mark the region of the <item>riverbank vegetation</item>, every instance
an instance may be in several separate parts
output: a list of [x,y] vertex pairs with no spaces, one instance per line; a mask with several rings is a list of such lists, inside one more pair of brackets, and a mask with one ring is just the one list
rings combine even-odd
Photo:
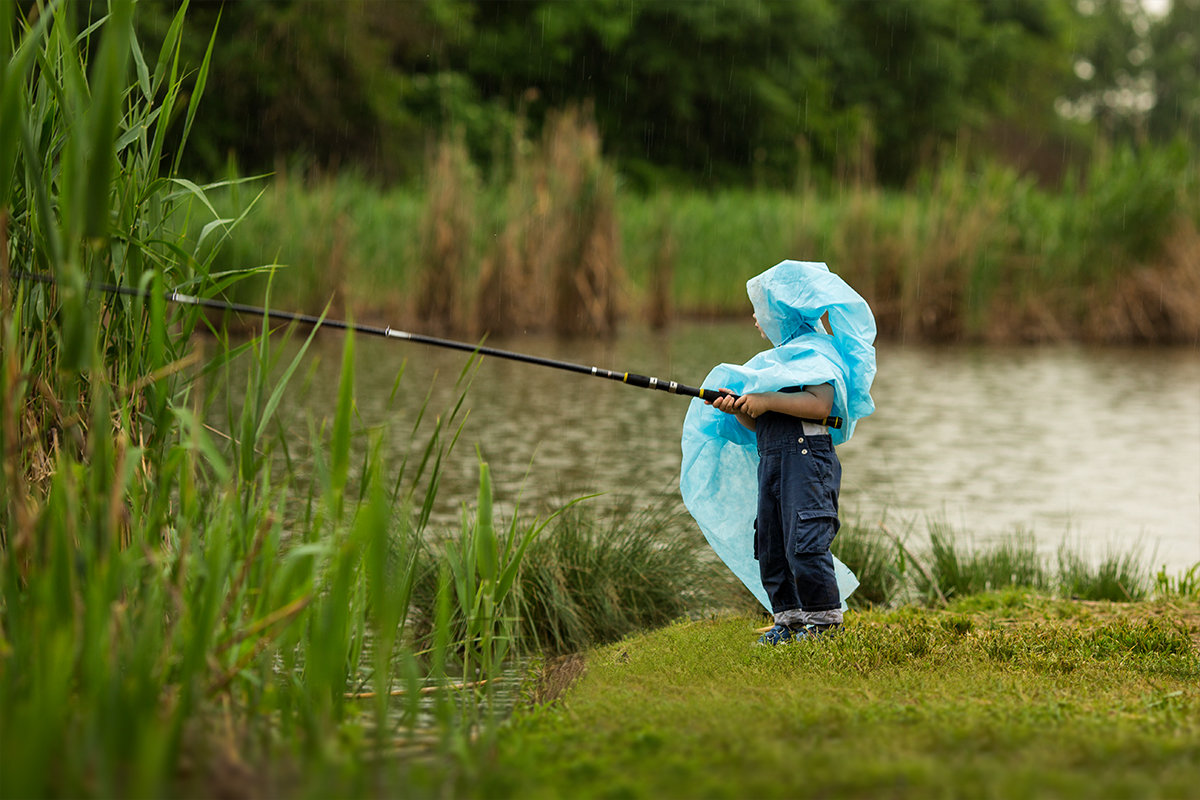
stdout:
[[[610,333],[618,319],[633,325],[662,325],[673,315],[745,315],[745,280],[783,258],[825,261],[872,304],[882,338],[931,343],[1080,341],[1096,343],[1197,345],[1200,333],[1200,184],[1192,151],[1181,144],[1160,149],[1119,149],[1098,155],[1085,174],[1060,189],[1047,189],[999,164],[971,167],[950,160],[906,192],[862,183],[831,191],[804,185],[791,192],[728,190],[705,193],[667,190],[648,196],[613,189],[611,170],[594,153],[594,127],[577,115],[542,142],[517,142],[533,154],[519,159],[514,175],[485,184],[459,155],[457,173],[447,174],[444,143],[431,163],[429,189],[380,189],[349,174],[312,182],[282,174],[270,180],[222,265],[284,265],[275,278],[277,302],[317,311],[333,297],[360,317],[475,336],[548,329],[570,335]],[[243,211],[241,203],[220,205],[229,217]],[[434,285],[442,306],[423,303]]]

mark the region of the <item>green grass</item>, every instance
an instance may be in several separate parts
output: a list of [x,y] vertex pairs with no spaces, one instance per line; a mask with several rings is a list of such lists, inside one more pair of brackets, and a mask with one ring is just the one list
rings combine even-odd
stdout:
[[881,529],[863,525],[856,521],[843,522],[832,548],[833,553],[845,564],[850,565],[860,583],[850,601],[857,606],[888,606],[896,604],[906,590],[905,557],[902,543],[894,540]]
[[912,797],[1189,797],[1200,775],[1199,606],[1081,604],[1018,593],[985,596],[935,612],[912,609],[853,613],[842,635],[811,646],[754,647],[756,619],[728,617],[681,623],[590,652],[585,675],[554,705],[527,709],[513,721],[478,783],[465,787],[467,796],[508,797]]
[[1150,592],[1148,570],[1140,553],[1134,552],[1106,555],[1095,568],[1090,567],[1079,554],[1063,547],[1058,555],[1061,592],[1066,596],[1089,600],[1131,601],[1144,599]]
[[927,525],[928,547],[895,537],[883,527],[873,528],[852,523],[844,525],[833,545],[833,552],[855,572],[862,585],[849,600],[850,606],[944,605],[947,601],[1002,589],[1023,589],[1083,600],[1137,601],[1152,596],[1152,583],[1159,597],[1196,595],[1196,567],[1174,579],[1164,573],[1152,577],[1146,561],[1137,549],[1096,559],[1091,554],[1064,544],[1058,550],[1055,564],[1048,563],[1038,552],[1033,534],[1021,530],[982,545],[973,543],[969,536],[935,520]]
[[701,609],[713,606],[734,593],[730,574],[714,556],[687,516],[669,512],[665,501],[658,506],[640,510],[624,506],[600,516],[581,507],[561,516],[530,549],[521,574],[521,609],[525,639],[541,653],[579,652],[591,645],[607,643],[639,631],[659,626]]
[[[930,525],[930,559],[929,581],[923,575],[918,578],[917,589],[926,597],[954,598],[1007,587],[1049,588],[1049,581],[1032,537],[1026,534],[1016,534],[987,549],[965,552],[955,541],[957,537],[944,525],[935,523]],[[1081,576],[1086,574],[1086,564],[1080,561]]]

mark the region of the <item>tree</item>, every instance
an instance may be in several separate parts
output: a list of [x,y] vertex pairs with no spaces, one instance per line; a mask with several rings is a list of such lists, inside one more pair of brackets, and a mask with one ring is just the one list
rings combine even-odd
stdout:
[[1200,0],[1173,0],[1170,10],[1163,19],[1153,24],[1149,35],[1151,52],[1148,64],[1154,80],[1155,102],[1149,113],[1147,124],[1150,135],[1163,142],[1181,134],[1195,142],[1200,136]]
[[[204,111],[197,119],[189,167],[211,174],[221,170],[228,158],[249,170],[272,169],[281,159],[298,158],[324,165],[357,164],[398,176],[412,160],[408,153],[421,147],[420,125],[402,104],[403,78],[390,67],[393,50],[402,45],[410,16],[419,16],[419,8],[407,3],[377,3],[364,0],[341,0],[335,3],[298,0],[271,0],[267,2],[193,2],[188,11],[184,64],[200,64],[211,30],[218,29]],[[180,1],[139,4],[139,25],[150,40],[161,36]]]
[[464,69],[484,97],[537,96],[532,113],[592,97],[606,143],[626,172],[643,176],[683,174],[700,181],[790,183],[807,155],[828,169],[866,145],[874,168],[885,181],[900,182],[941,142],[990,116],[1011,81],[1033,83],[1020,73],[1028,53],[1053,51],[1062,37],[1065,1],[1015,0],[808,0],[786,3],[745,0],[717,3],[611,0],[586,3],[498,3],[475,0],[471,36],[462,40]]
[[1173,0],[1165,16],[1151,16],[1142,4],[1133,0],[1088,0],[1078,17],[1080,34],[1077,40],[1076,79],[1063,94],[1065,112],[1093,123],[1106,139],[1125,142],[1169,141],[1180,135],[1193,140],[1200,132],[1200,0]]
[[[535,136],[551,111],[591,104],[609,157],[615,160],[628,183],[648,188],[662,182],[791,186],[800,172],[829,175],[854,173],[901,185],[967,131],[987,132],[1013,125],[1031,142],[1058,135],[1054,103],[1077,119],[1091,118],[1112,136],[1129,136],[1148,124],[1117,104],[1123,85],[1142,86],[1150,74],[1161,102],[1148,123],[1153,130],[1196,118],[1195,30],[1197,0],[1178,0],[1161,27],[1143,27],[1125,0],[1047,0],[616,0],[499,2],[495,0],[420,0],[408,2],[261,0],[254,2],[199,2],[189,16],[196,48],[219,21],[222,30],[213,59],[213,86],[195,136],[207,171],[219,169],[230,153],[244,169],[270,169],[279,159],[302,155],[321,165],[360,164],[387,179],[417,174],[429,139],[460,130],[477,161],[504,160],[518,127]],[[140,4],[150,27],[178,2]]]

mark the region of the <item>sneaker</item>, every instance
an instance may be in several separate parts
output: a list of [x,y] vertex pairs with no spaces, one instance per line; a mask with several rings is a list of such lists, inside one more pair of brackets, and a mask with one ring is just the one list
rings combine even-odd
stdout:
[[803,639],[814,640],[837,633],[840,629],[841,625],[837,623],[831,623],[829,624],[809,624],[790,631],[792,641],[798,641]]
[[774,646],[787,643],[793,640],[797,632],[782,624],[776,624],[756,641],[758,645],[767,646]]

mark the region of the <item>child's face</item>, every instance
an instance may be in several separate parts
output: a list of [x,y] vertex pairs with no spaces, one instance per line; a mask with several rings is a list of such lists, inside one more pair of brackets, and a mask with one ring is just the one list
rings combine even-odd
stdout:
[[754,321],[755,327],[759,330],[760,334],[763,339],[768,339],[765,333],[762,329],[758,322],[756,314],[752,314]]

